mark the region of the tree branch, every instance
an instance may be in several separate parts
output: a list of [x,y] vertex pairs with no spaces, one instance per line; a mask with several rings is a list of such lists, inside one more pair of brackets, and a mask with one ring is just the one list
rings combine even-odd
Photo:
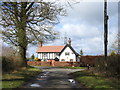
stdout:
[[34,2],[33,2],[27,7],[26,12],[30,10],[28,9],[31,9],[32,5],[33,7]]

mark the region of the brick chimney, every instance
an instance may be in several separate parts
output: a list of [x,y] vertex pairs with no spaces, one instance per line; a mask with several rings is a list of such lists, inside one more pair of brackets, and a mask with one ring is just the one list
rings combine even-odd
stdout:
[[68,43],[71,47],[71,39],[69,37]]
[[44,42],[40,41],[40,47],[42,47],[42,43]]

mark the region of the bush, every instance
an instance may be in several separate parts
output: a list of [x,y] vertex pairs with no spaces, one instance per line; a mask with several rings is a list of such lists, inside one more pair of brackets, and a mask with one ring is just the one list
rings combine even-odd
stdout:
[[8,57],[2,56],[1,60],[2,58],[2,71],[4,72],[8,72],[19,69],[21,66],[21,60],[20,62],[19,57],[14,57],[16,56],[12,57]]
[[120,55],[116,55],[114,56],[108,56],[107,58],[103,57],[100,57],[96,59],[96,65],[95,65],[97,70],[104,72],[108,75],[114,76],[115,77],[119,77],[120,75],[120,64],[119,66],[120,58],[119,60],[120,56]]
[[6,57],[3,56],[1,59],[2,59],[2,70],[3,72],[7,72],[13,69],[12,64],[11,66],[12,63],[10,59]]
[[115,53],[112,49],[112,52],[110,54],[111,56],[115,55]]
[[36,58],[34,58],[35,61],[39,61],[38,60],[37,56]]
[[0,56],[1,57],[2,65],[2,71],[4,72],[8,72],[19,69],[22,65],[22,61],[21,61],[20,57],[17,56],[17,53],[14,49],[7,46],[4,46],[3,44],[2,49],[2,56]]

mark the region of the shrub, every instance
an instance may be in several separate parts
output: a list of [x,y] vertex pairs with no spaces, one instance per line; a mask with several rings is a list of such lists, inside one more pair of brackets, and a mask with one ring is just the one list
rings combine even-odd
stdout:
[[2,56],[0,56],[2,58],[0,58],[2,62],[2,70],[3,72],[7,72],[12,71],[18,69],[22,66],[22,62],[20,58],[20,57],[17,56],[17,53],[14,49],[3,45],[2,48]]
[[12,63],[10,59],[4,56],[0,59],[2,59],[2,70],[3,72],[7,72],[13,69],[13,66],[12,68],[13,65],[11,66]]
[[35,61],[38,61],[38,58],[34,58]]
[[110,54],[111,56],[115,55],[115,53],[112,49],[112,52]]
[[96,64],[95,65],[97,70],[104,72],[108,75],[114,76],[115,77],[119,77],[120,75],[120,64],[119,66],[120,58],[119,60],[120,56],[120,55],[116,55],[114,56],[108,56],[107,58],[103,57],[100,57],[96,59]]
[[19,69],[21,66],[21,61],[17,58],[19,57],[8,57],[2,56],[1,60],[2,58],[2,71],[4,72],[8,72]]

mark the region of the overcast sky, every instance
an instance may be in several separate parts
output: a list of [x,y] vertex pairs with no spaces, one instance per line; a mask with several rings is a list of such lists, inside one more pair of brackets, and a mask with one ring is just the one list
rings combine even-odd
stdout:
[[[67,16],[63,17],[60,17],[60,23],[54,27],[54,30],[56,30],[60,32],[60,39],[53,41],[55,42],[50,42],[43,45],[64,45],[64,41],[65,33],[68,38],[71,38],[72,42],[72,46],[79,54],[79,52],[82,48],[84,55],[100,55],[104,53],[103,51],[104,51],[104,32],[103,25],[104,27],[103,21],[104,19],[103,14],[104,6],[103,2],[82,2],[82,0],[79,3],[72,5],[72,8],[67,8]],[[118,31],[118,3],[116,2],[108,2],[108,9],[109,21],[108,25],[109,29],[108,42],[108,49],[109,49],[111,45],[114,41],[116,37],[116,35]],[[32,46],[28,48],[29,56],[33,55],[31,54],[36,54],[36,52],[37,46]]]

